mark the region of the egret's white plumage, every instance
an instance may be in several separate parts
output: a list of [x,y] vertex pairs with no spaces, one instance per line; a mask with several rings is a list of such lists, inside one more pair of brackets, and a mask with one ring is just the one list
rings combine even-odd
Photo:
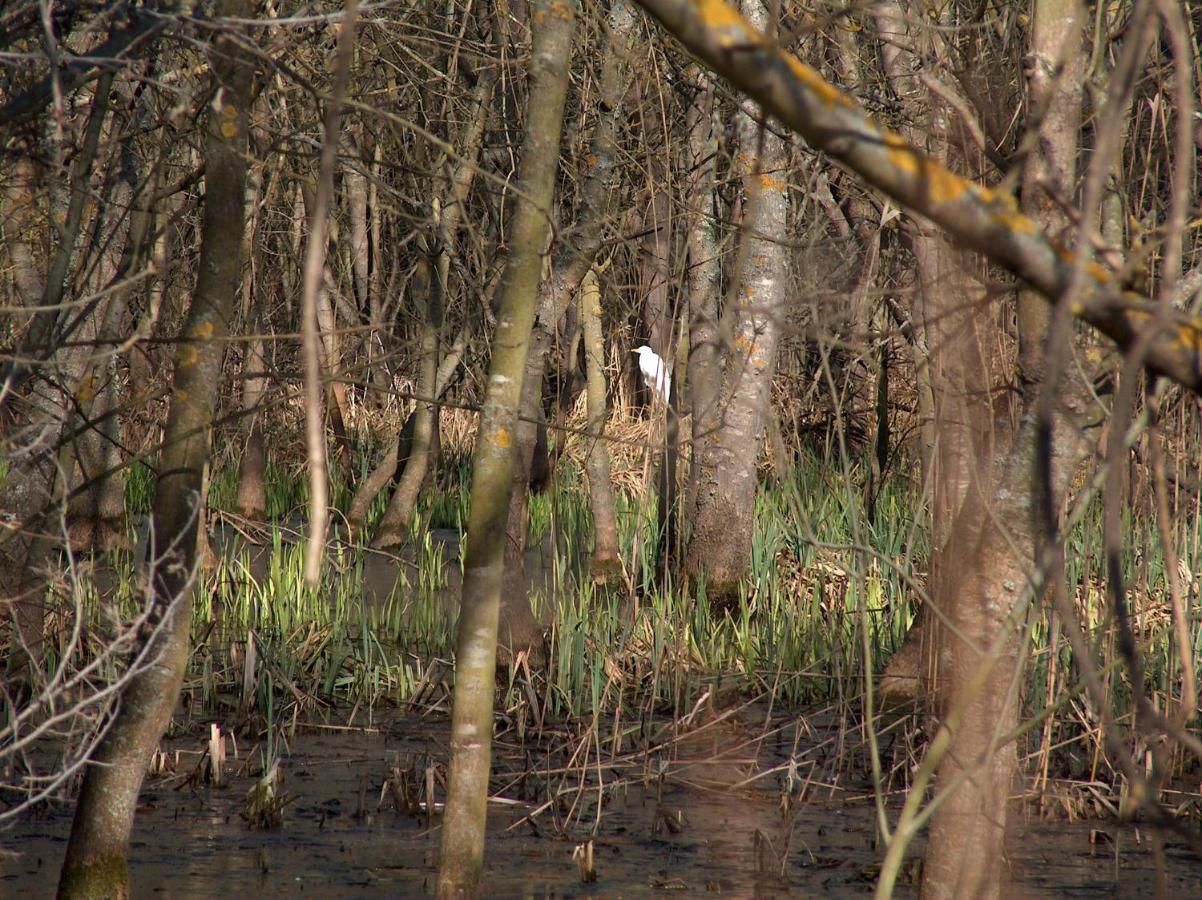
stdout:
[[666,404],[669,402],[671,383],[671,373],[662,359],[647,345],[643,345],[630,351],[639,354],[639,364],[644,381],[648,388]]

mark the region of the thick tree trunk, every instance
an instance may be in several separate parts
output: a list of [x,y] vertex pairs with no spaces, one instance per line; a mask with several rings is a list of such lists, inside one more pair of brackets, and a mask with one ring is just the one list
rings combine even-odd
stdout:
[[692,411],[691,464],[685,507],[689,512],[696,508],[704,449],[720,425],[720,399],[723,355],[719,332],[719,303],[721,288],[721,265],[717,237],[717,212],[715,205],[716,165],[719,127],[714,120],[714,89],[711,77],[696,65],[689,68],[690,81],[695,87],[695,95],[689,107],[686,169],[689,173],[687,241],[688,255],[687,282],[689,317],[689,352],[687,370],[688,393]]
[[[207,429],[211,421],[224,344],[239,282],[244,210],[246,127],[253,66],[245,63],[237,42],[220,36],[216,40],[211,63],[221,88],[218,107],[212,111],[206,149],[206,189],[198,281],[176,360],[173,397],[166,427],[152,523],[148,609],[132,671],[113,718],[86,771],[60,881],[60,897],[109,898],[129,896],[127,853],[136,802],[148,759],[171,717],[181,686],[188,655],[191,612],[189,598],[196,566],[195,553],[202,472],[208,452]],[[226,0],[220,11],[225,15],[246,17],[251,12],[245,0]]]
[[[1005,892],[1004,858],[996,849],[1004,845],[1009,797],[1019,769],[1012,739],[1018,720],[1017,686],[1024,659],[1019,638],[1037,578],[1037,537],[1034,530],[1036,439],[1029,417],[1004,459],[998,435],[993,434],[990,359],[982,344],[991,322],[985,295],[967,276],[968,257],[951,249],[933,230],[916,224],[910,229],[922,288],[921,322],[929,351],[928,371],[934,408],[933,424],[930,603],[907,639],[912,657],[916,645],[923,691],[940,722],[937,779],[945,794],[932,819],[922,889],[923,898],[995,897]],[[1087,388],[1071,377],[1058,386],[1057,413],[1062,423],[1051,448],[1052,493],[1064,492],[1084,448],[1077,424],[1086,412]],[[915,101],[913,43],[916,39],[897,5],[878,5],[878,26],[885,40],[885,65],[902,96]],[[1020,357],[1025,383],[1036,386],[1042,378],[1042,341],[1048,317],[1028,299],[1020,304]],[[924,139],[930,156],[947,164],[955,155],[950,130],[951,109],[926,97],[930,117],[924,133],[915,129],[912,140]],[[1078,135],[1060,135],[1059,148],[1044,144],[1041,163],[1029,163],[1028,176],[1047,180],[1050,164],[1072,176]],[[1057,40],[1071,42],[1072,34],[1062,32]],[[1038,193],[1033,182],[1023,198]]]
[[[745,246],[730,318],[732,328],[717,430],[703,445],[697,476],[698,490],[683,567],[687,579],[705,578],[709,600],[719,607],[735,601],[750,563],[759,443],[769,410],[777,346],[782,327],[788,275],[786,153],[785,139],[765,128],[746,109],[739,113],[737,167],[743,179],[746,214],[742,229]],[[768,12],[759,0],[749,0],[744,9],[753,26],[764,30],[770,23]]]
[[575,5],[563,0],[532,1],[533,38],[529,108],[511,234],[511,251],[504,274],[487,393],[473,459],[471,502],[457,648],[448,794],[442,835],[438,895],[443,898],[474,897],[480,893],[489,779],[498,625],[506,539],[504,528],[513,485],[514,437],[543,263],[542,251],[549,226],[567,87]]

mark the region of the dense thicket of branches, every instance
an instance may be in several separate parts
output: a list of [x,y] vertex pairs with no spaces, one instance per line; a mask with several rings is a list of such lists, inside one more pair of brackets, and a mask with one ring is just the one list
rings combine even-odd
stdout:
[[[845,455],[871,510],[881,481],[897,460],[916,461],[934,539],[930,592],[989,598],[989,583],[1057,571],[1059,507],[1093,462],[1106,461],[1109,535],[1121,506],[1177,515],[1196,500],[1197,401],[1148,369],[1199,391],[1197,310],[1202,293],[1196,76],[1202,8],[1141,0],[1095,5],[1039,0],[1031,9],[1006,3],[743,4],[754,33],[723,4],[645,3],[700,58],[701,66],[651,18],[616,0],[583,4],[575,25],[563,135],[553,189],[521,423],[514,430],[520,487],[539,476],[548,423],[553,444],[599,358],[608,365],[609,400],[648,401],[630,349],[646,342],[674,368],[671,428],[685,415],[683,460],[697,460],[679,510],[682,550],[667,559],[696,582],[713,577],[716,606],[737,597],[765,444],[779,474],[806,443]],[[69,688],[80,720],[104,722],[117,691],[91,670],[79,677],[43,666],[48,641],[69,659],[87,639],[47,616],[47,578],[71,552],[111,549],[125,541],[124,473],[137,462],[167,478],[161,444],[173,374],[212,333],[183,330],[202,268],[202,223],[216,196],[205,127],[228,99],[217,74],[232,54],[253,62],[240,283],[214,395],[211,439],[217,468],[240,468],[242,512],[262,517],[265,465],[303,466],[304,367],[321,378],[320,404],[335,474],[360,491],[347,516],[360,529],[372,494],[400,484],[376,543],[399,544],[438,448],[438,408],[477,410],[485,399],[501,276],[515,248],[515,195],[531,95],[531,30],[541,26],[527,3],[366,3],[356,25],[327,198],[319,172],[343,14],[339,5],[265,5],[248,17],[223,18],[215,4],[15,2],[0,14],[0,290],[0,578],[10,752],[50,729],[74,734],[76,763],[89,754],[96,731],[52,716],[44,700]],[[319,340],[302,358],[302,272],[311,236],[325,234],[324,266],[310,293]],[[507,596],[502,616],[513,654],[538,660],[539,633],[520,597]],[[576,293],[591,269],[600,283],[600,345],[591,326],[585,351]],[[1192,673],[1167,718],[1149,705],[1144,719],[1177,739],[1194,709]],[[1021,604],[983,625],[949,607],[951,622],[982,641],[1026,615]],[[1001,646],[990,689],[997,692],[1022,669],[1017,647]],[[108,658],[137,659],[139,621],[114,642]],[[510,519],[511,567],[520,566],[525,514]],[[979,551],[1006,538],[1023,548],[1001,562]],[[967,580],[940,563],[973,557],[980,565]],[[352,463],[356,446],[381,465],[370,479]],[[964,712],[974,701],[953,683],[944,699]],[[1047,40],[1048,27],[1074,21],[1072,38]],[[899,202],[952,230],[951,239]],[[1114,340],[1098,340],[1070,312]]]

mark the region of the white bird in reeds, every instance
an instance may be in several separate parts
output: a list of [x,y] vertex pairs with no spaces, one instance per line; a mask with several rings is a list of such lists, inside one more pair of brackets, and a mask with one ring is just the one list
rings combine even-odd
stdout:
[[642,345],[630,351],[639,355],[639,364],[646,386],[667,405],[669,401],[671,384],[671,373],[661,357],[657,354],[647,345]]

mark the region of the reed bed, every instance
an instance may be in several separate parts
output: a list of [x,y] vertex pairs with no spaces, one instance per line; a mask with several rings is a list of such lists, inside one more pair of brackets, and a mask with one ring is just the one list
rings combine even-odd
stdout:
[[[804,451],[792,468],[766,480],[757,501],[751,573],[739,603],[717,615],[706,602],[705,586],[664,585],[652,567],[657,525],[647,452],[653,434],[645,424],[616,420],[611,425],[625,451],[615,454],[620,542],[631,569],[627,583],[601,591],[584,578],[591,545],[591,517],[578,456],[581,437],[570,437],[551,489],[530,500],[530,544],[549,546],[548,590],[531,595],[536,614],[547,623],[548,666],[537,673],[520,666],[499,676],[501,720],[520,735],[541,733],[556,723],[602,728],[611,744],[657,716],[684,722],[702,705],[719,709],[755,698],[778,712],[831,704],[849,734],[862,727],[860,698],[904,637],[922,597],[928,552],[920,485],[900,467],[881,485],[869,520],[858,464]],[[435,482],[422,497],[406,550],[394,559],[398,583],[387,593],[369,591],[364,571],[381,562],[367,546],[336,529],[320,585],[305,585],[299,517],[308,499],[303,469],[281,462],[268,471],[268,522],[240,552],[223,554],[200,578],[194,608],[194,648],[187,682],[188,716],[274,728],[305,721],[364,723],[399,708],[449,711],[457,584],[462,560],[436,530],[460,530],[467,519],[470,444],[451,443]],[[1121,803],[1122,779],[1107,752],[1098,714],[1080,690],[1066,642],[1047,605],[1036,605],[1031,624],[1030,665],[1022,696],[1030,726],[1021,741],[1044,813],[1073,816]],[[1114,722],[1135,736],[1133,689],[1120,659],[1105,597],[1100,513],[1087,507],[1068,536],[1066,578],[1108,690]],[[1163,709],[1178,676],[1167,609],[1167,568],[1151,523],[1131,511],[1125,564],[1150,697]],[[139,604],[134,554],[118,553],[112,587],[102,595],[83,569],[69,567],[51,590],[51,610],[72,608],[66,597],[85,594],[85,657]],[[1189,599],[1192,646],[1200,647],[1196,521],[1184,515],[1177,527],[1179,574]],[[228,516],[235,494],[234,476],[224,469],[211,478],[209,503],[214,517]],[[131,519],[146,514],[152,489],[147,471],[134,468],[126,484]],[[355,460],[362,473],[375,461],[366,449]],[[347,487],[336,484],[335,502],[349,503]],[[69,628],[65,616],[50,616],[50,628]]]

